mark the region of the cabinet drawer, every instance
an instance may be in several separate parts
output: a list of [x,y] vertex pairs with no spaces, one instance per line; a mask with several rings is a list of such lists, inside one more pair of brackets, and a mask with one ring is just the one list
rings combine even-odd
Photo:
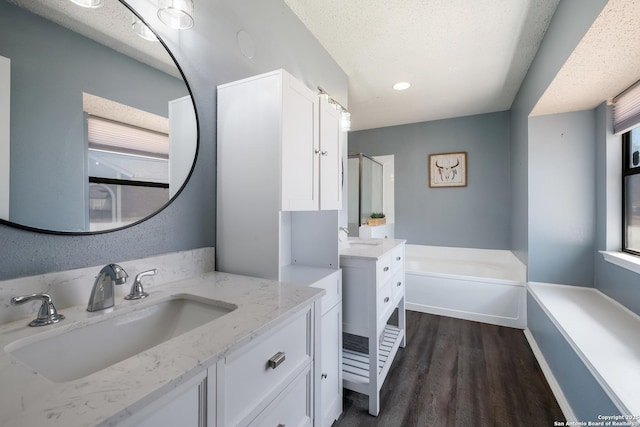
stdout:
[[404,264],[404,244],[400,244],[391,251],[391,257],[392,271],[397,271],[403,268]]
[[[225,360],[224,373],[224,425],[235,425],[244,419],[264,401],[273,398],[272,394],[278,389],[282,389],[295,373],[300,371],[304,366],[310,364],[310,356],[311,344],[309,337],[311,317],[310,311],[306,311],[273,333],[260,337],[258,342],[251,344],[231,354]],[[284,360],[275,366],[278,353],[284,353]]]
[[388,316],[393,310],[394,305],[393,302],[393,297],[392,284],[389,280],[383,287],[378,289],[377,298],[377,307],[378,323],[380,324],[385,323]]
[[397,271],[392,278],[390,282],[392,289],[392,294],[393,304],[396,305],[399,300],[404,296],[405,292],[405,282],[404,271]]
[[311,287],[323,289],[327,292],[321,299],[321,314],[323,315],[339,302],[342,300],[342,270],[338,270],[337,272],[330,275],[311,285]]
[[379,258],[376,263],[376,280],[379,287],[386,283],[391,276],[392,272],[391,253],[386,253]]
[[310,369],[301,374],[262,412],[248,425],[252,427],[298,426],[312,426],[311,413],[311,374]]

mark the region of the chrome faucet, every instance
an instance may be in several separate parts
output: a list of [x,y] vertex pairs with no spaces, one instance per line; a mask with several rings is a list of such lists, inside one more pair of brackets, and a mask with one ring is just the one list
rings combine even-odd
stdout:
[[338,239],[339,242],[343,242],[341,232],[344,232],[348,239],[349,231],[348,227],[343,226],[339,226]]
[[103,310],[114,306],[115,285],[120,285],[126,283],[128,275],[123,268],[116,264],[108,264],[102,268],[94,283],[87,308],[87,311],[91,312]]

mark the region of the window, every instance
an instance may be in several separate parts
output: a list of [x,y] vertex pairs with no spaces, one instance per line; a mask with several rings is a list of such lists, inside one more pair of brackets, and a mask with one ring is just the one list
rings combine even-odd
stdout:
[[635,255],[640,255],[640,127],[637,127],[623,134],[623,163],[622,167],[623,183],[622,189],[623,199],[623,251],[631,253]]
[[130,224],[148,216],[157,211],[169,201],[168,135],[126,124],[89,115],[88,120],[88,175],[89,185],[88,190],[89,230],[94,231]]

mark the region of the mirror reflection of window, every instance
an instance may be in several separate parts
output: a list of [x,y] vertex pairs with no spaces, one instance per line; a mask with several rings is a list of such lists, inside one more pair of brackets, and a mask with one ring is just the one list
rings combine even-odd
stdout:
[[[84,106],[94,114],[87,115],[88,203],[89,231],[98,231],[126,225],[141,220],[164,206],[169,201],[169,148],[168,119],[107,100],[85,94],[85,98],[92,100]],[[106,118],[93,115],[97,112],[110,117]]]

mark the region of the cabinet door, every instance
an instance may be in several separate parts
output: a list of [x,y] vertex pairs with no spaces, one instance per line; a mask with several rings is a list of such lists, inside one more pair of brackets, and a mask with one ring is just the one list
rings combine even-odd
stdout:
[[320,100],[320,116],[319,120],[320,130],[320,148],[321,152],[320,161],[320,209],[325,210],[338,210],[342,209],[342,168],[341,119],[341,113],[325,100]]
[[323,427],[330,426],[339,417],[342,412],[343,393],[342,382],[342,304],[340,302],[322,316],[321,325],[321,371],[319,380],[321,391],[321,421],[320,425]]
[[282,211],[303,211],[319,209],[319,156],[318,107],[318,99],[315,93],[283,71],[282,140],[281,188]]
[[[169,392],[133,416],[129,422],[122,423],[125,425],[134,425],[137,427],[173,427],[177,426],[186,427],[206,427],[207,411],[205,400],[207,384],[205,371],[183,385]],[[215,420],[215,414],[211,414],[212,420]]]

